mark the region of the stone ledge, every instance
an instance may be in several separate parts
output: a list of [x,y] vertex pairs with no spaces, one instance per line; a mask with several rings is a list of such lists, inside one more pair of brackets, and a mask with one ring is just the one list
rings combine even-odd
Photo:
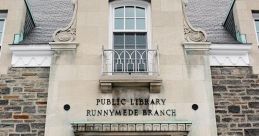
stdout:
[[51,50],[58,51],[63,51],[76,50],[79,44],[80,43],[72,42],[50,42],[49,44],[51,48]]
[[111,93],[112,91],[112,87],[115,86],[145,86],[150,88],[150,92],[153,93],[158,93],[161,91],[162,81],[158,76],[142,75],[105,75],[107,76],[102,76],[99,81],[100,83],[101,92],[106,93]]
[[187,50],[209,50],[209,45],[211,45],[211,43],[209,42],[184,42],[183,45],[184,49]]

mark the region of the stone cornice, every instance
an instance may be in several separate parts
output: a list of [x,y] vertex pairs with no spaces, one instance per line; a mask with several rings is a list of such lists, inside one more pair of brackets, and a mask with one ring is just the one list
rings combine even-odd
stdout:
[[12,52],[12,62],[11,60],[12,67],[50,67],[51,63],[51,59],[53,52],[51,51],[51,47],[48,45],[10,45],[10,49]]
[[223,44],[217,45],[215,44],[210,46],[209,56],[210,58],[210,65],[213,66],[248,66],[250,65],[249,56],[249,52],[251,48],[251,45],[249,44],[230,44],[232,45],[227,44]]

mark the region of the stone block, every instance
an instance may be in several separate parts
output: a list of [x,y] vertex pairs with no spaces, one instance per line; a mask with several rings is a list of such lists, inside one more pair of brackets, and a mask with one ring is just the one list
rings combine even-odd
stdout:
[[5,80],[6,83],[15,83],[17,81],[15,80]]
[[45,129],[45,123],[32,123],[31,125],[32,129]]
[[39,73],[36,75],[40,78],[49,78],[49,73]]
[[251,127],[251,124],[249,123],[240,123],[242,124],[238,124],[238,127],[244,128],[245,127]]
[[14,128],[14,124],[0,124],[0,129],[10,129]]
[[10,94],[10,88],[8,87],[4,87],[6,88],[1,88],[0,91],[0,95],[3,95]]
[[22,92],[23,90],[23,88],[21,87],[13,87],[13,92]]
[[249,74],[245,77],[247,78],[254,79],[258,79],[258,75]]
[[259,102],[249,102],[248,104],[250,108],[252,108],[259,109]]
[[21,111],[21,107],[19,106],[7,106],[9,107],[4,107],[4,110],[7,111],[11,112],[12,111]]
[[222,80],[218,83],[220,84],[225,85],[240,85],[241,84],[241,80]]
[[46,108],[47,110],[46,106],[38,106],[37,110],[38,108],[38,113],[44,113],[45,115],[46,111]]
[[23,109],[23,113],[35,113],[36,111],[36,107],[34,106],[24,106]]
[[36,105],[47,105],[47,101],[38,101],[37,100]]
[[7,100],[0,100],[0,105],[8,105],[9,101]]
[[228,131],[227,136],[243,136],[243,132],[229,132]]
[[38,74],[36,73],[22,73],[22,76],[36,76]]
[[47,98],[48,94],[49,93],[37,93],[37,98]]
[[213,91],[216,92],[226,92],[227,90],[226,86],[213,86]]
[[20,136],[20,134],[10,134],[7,136]]
[[254,88],[259,88],[259,84],[251,84],[251,87]]
[[247,89],[247,94],[250,95],[259,95],[259,89]]
[[15,95],[12,95],[8,96],[3,96],[3,99],[19,99],[19,96]]
[[259,127],[259,123],[253,123],[253,127]]
[[35,134],[21,134],[21,136],[37,136],[36,132]]
[[218,115],[216,115],[216,122],[220,122],[220,116]]
[[231,113],[240,113],[240,106],[236,106],[232,105],[233,106],[228,106],[228,112]]
[[37,136],[44,136],[44,131],[39,131]]
[[246,80],[242,80],[242,83],[255,83],[255,80],[250,80],[244,79]]
[[17,124],[16,127],[16,132],[30,132],[31,129],[29,124]]
[[242,110],[242,113],[245,114],[251,114],[256,113],[252,110]]
[[224,118],[223,117],[222,122],[230,122],[234,119],[230,118]]
[[29,119],[29,116],[27,115],[13,115],[13,118],[16,119]]
[[248,121],[254,122],[258,122],[259,120],[259,115],[249,115],[248,116],[247,115]]

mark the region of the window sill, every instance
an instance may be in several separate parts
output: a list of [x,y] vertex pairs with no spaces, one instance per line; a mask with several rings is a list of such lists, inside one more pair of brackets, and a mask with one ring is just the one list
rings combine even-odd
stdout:
[[149,87],[150,89],[150,93],[158,93],[161,91],[162,79],[157,76],[147,75],[104,75],[106,76],[102,76],[99,81],[100,83],[100,88],[102,93],[111,93],[114,86],[123,86],[127,87],[131,86],[135,86]]

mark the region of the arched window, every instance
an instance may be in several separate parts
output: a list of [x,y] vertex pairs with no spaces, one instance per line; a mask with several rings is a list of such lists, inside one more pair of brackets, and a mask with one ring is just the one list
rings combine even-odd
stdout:
[[149,40],[150,36],[149,25],[150,25],[149,18],[149,2],[142,1],[138,0],[121,0],[117,1],[111,2],[111,34],[110,32],[111,38],[111,47],[114,51],[114,72],[142,72],[147,70],[147,51],[150,46]]

